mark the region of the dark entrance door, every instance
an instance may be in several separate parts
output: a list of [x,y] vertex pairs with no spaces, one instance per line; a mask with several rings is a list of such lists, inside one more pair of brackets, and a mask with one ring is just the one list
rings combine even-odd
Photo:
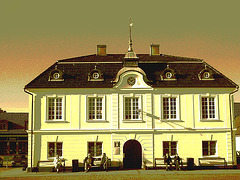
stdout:
[[131,169],[131,168],[136,169],[140,169],[142,164],[142,150],[141,145],[138,141],[134,140],[129,140],[124,144],[123,149],[124,156],[123,160],[123,164],[124,168]]

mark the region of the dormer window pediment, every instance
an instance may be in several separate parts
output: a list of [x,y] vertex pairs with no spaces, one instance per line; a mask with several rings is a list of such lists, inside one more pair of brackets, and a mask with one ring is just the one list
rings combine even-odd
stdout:
[[198,74],[199,80],[214,80],[213,76],[213,72],[209,69],[205,67],[206,68],[199,72],[201,73]]
[[63,72],[61,70],[57,69],[57,65],[54,70],[52,70],[49,74],[49,81],[64,81],[63,76]]
[[169,68],[169,66],[167,66],[167,68],[161,73],[160,77],[162,81],[166,81],[177,80],[175,75],[176,75],[175,71],[173,69]]
[[98,69],[95,67],[96,68],[90,71],[92,72],[88,73],[88,81],[104,81],[103,73]]

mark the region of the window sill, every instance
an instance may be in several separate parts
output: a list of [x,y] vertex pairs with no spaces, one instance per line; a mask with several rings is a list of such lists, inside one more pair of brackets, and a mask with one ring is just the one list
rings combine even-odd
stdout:
[[86,120],[87,123],[110,123],[106,120]]
[[216,119],[200,119],[201,122],[224,122],[222,120]]
[[160,122],[185,122],[179,119],[161,119]]
[[145,123],[145,121],[144,121],[140,119],[141,120],[137,119],[139,120],[122,120],[123,123]]
[[45,120],[45,123],[69,123],[65,120]]

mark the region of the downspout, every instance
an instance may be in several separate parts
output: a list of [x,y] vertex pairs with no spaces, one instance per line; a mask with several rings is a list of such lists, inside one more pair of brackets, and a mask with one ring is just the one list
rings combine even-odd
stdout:
[[233,97],[232,99],[233,94],[239,90],[239,86],[237,86],[235,90],[229,94],[229,98],[230,112],[230,120],[231,136],[231,141],[232,157],[232,166],[234,166],[234,155],[235,157],[234,152],[234,143],[233,128],[233,112],[234,114],[232,106],[233,105],[232,102]]
[[31,165],[30,172],[32,172],[33,168],[33,162],[32,164],[33,156],[33,152],[32,154],[33,150],[33,105],[34,107],[33,100],[33,94],[25,90],[27,89],[24,89],[24,91],[24,92],[32,96],[32,103],[31,107],[32,105],[31,109],[32,113],[31,111]]

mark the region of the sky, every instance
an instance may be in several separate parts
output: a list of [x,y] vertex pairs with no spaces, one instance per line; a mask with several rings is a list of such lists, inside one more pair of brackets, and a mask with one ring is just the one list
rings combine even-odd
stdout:
[[[138,54],[149,53],[150,43],[160,44],[160,53],[164,54],[188,57],[198,58],[202,59],[239,85],[240,83],[240,13],[239,9],[240,5],[240,0],[149,0],[145,1],[135,0],[87,0],[43,0],[39,1],[35,0],[0,0],[0,108],[9,112],[28,112],[28,96],[24,91],[24,86],[58,60],[92,54],[96,54],[96,47],[99,43],[107,45],[107,53],[111,54],[118,53],[126,53],[128,48],[129,26],[129,17],[132,17],[133,27],[132,31],[133,45],[133,50]],[[240,103],[240,92],[235,93],[235,101]]]

